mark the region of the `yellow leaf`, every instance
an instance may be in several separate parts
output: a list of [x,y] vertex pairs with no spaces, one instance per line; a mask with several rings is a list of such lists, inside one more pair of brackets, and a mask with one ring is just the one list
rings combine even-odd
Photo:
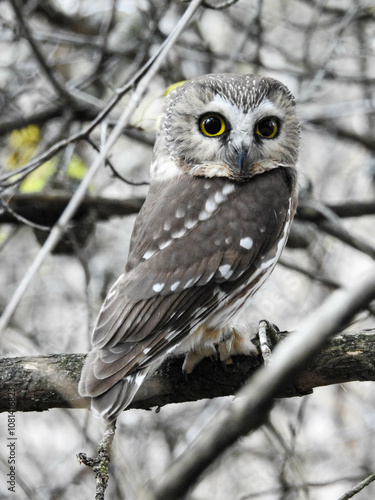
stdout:
[[13,170],[18,168],[29,162],[35,154],[41,139],[40,130],[38,126],[34,125],[30,125],[19,130],[13,130],[9,135],[5,160],[5,168],[9,170]]
[[54,175],[56,166],[56,162],[53,158],[43,164],[28,175],[25,179],[20,186],[20,192],[27,193],[38,192],[42,191],[52,176]]
[[163,96],[167,96],[169,94],[176,88],[182,85],[187,81],[185,80],[177,82],[176,82],[169,86],[165,91],[163,95]]
[[70,162],[67,167],[66,172],[68,176],[69,177],[73,179],[79,180],[83,179],[87,172],[87,166],[78,155],[73,155],[73,156]]

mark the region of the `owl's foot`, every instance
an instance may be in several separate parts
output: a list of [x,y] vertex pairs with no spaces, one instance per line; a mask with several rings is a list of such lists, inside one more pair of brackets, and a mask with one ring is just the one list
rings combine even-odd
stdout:
[[210,343],[203,345],[203,347],[195,348],[187,353],[183,365],[183,370],[187,373],[191,373],[197,364],[206,357],[217,357],[219,354],[220,360],[227,364],[232,364],[232,355],[255,355],[258,353],[257,349],[250,339],[249,330],[245,325],[237,325],[218,330],[206,330],[202,337],[206,340],[210,339]]
[[261,352],[265,365],[270,363],[272,360],[272,349],[279,341],[279,330],[277,326],[271,323],[266,320],[261,320],[259,323],[259,333],[258,331]]
[[184,363],[182,368],[185,373],[190,374],[198,363],[206,357],[217,357],[217,353],[216,349],[214,345],[208,345],[201,348],[197,348],[188,352],[185,357]]
[[232,356],[237,355],[244,355],[248,356],[252,355],[256,355],[258,351],[256,347],[252,342],[250,338],[248,326],[244,325],[238,325],[230,327],[230,331],[229,336],[218,345],[218,349],[221,361],[225,362],[225,364],[232,364]]

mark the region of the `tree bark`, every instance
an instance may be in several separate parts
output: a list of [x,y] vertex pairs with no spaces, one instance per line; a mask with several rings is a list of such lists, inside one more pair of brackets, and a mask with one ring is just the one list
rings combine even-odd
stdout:
[[[80,398],[77,389],[85,354],[52,354],[43,356],[27,357],[0,358],[0,412],[12,410],[21,411],[42,411],[54,408],[89,408],[89,398]],[[174,403],[226,396],[235,394],[263,362],[260,354],[252,357],[239,356],[233,358],[233,363],[225,366],[217,360],[205,359],[194,370],[191,375],[184,375],[181,369],[183,358],[172,358],[166,361],[157,372],[144,383],[129,408],[148,409],[152,407]],[[375,381],[375,329],[337,335],[331,339],[320,353],[299,376],[280,391],[277,397],[287,397],[298,396],[310,393],[316,387],[355,381]],[[288,332],[280,333],[281,338],[286,337]],[[257,346],[257,338],[253,341]],[[14,408],[14,394],[16,399]]]

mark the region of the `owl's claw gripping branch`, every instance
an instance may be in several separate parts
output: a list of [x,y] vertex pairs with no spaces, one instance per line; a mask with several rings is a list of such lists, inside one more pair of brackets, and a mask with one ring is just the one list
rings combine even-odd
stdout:
[[266,365],[272,362],[272,350],[279,341],[280,339],[278,335],[279,330],[277,326],[273,324],[266,320],[261,320],[259,323],[259,328],[258,333],[261,353],[263,358],[264,364]]

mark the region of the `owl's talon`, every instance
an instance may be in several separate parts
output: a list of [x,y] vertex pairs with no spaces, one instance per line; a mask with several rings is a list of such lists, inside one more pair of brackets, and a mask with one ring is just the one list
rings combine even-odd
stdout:
[[280,336],[277,334],[280,332],[279,328],[275,325],[266,320],[261,320],[259,323],[259,333],[258,331],[261,353],[265,364],[269,364],[272,360],[272,350],[275,346],[280,340]]
[[184,362],[182,368],[185,373],[188,374],[192,373],[195,366],[203,359],[207,357],[217,359],[217,354],[215,346],[210,345],[203,348],[198,348],[190,351],[186,354]]

